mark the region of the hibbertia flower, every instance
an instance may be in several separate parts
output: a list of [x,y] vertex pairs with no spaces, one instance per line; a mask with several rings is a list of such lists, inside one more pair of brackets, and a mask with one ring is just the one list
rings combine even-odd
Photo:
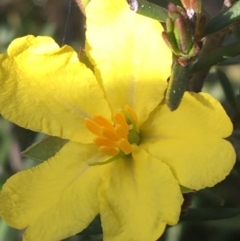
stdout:
[[167,224],[172,226],[178,222],[183,200],[180,185],[195,190],[213,186],[227,176],[235,163],[235,153],[230,143],[224,139],[232,133],[232,125],[220,103],[208,94],[185,93],[179,108],[173,112],[169,111],[163,100],[171,67],[171,54],[161,37],[162,28],[159,22],[137,14],[130,10],[126,0],[91,0],[86,9],[87,24],[86,41],[86,52],[94,68],[94,72],[79,61],[77,53],[69,46],[59,47],[51,38],[27,36],[14,40],[8,48],[8,53],[0,55],[0,112],[2,116],[18,125],[28,129],[69,140],[56,155],[33,168],[19,172],[7,180],[2,189],[0,196],[0,215],[10,225],[18,229],[25,229],[24,241],[57,241],[80,232],[88,226],[96,215],[100,214],[104,241],[155,241],[162,235]]

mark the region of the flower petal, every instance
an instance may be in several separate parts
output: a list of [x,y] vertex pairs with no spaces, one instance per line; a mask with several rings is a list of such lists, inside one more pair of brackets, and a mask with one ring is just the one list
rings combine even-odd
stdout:
[[141,128],[141,134],[142,138],[146,141],[155,139],[160,140],[171,138],[196,137],[194,136],[203,135],[207,139],[206,135],[209,136],[222,138],[227,137],[231,134],[233,129],[232,124],[229,118],[220,103],[210,95],[206,93],[192,93],[186,92],[178,109],[173,112],[168,109],[167,105],[163,104],[157,107],[148,120],[144,124]]
[[146,142],[141,144],[141,148],[145,149],[149,153],[155,157],[160,159],[170,167],[174,175],[181,185],[191,189],[198,190],[207,187],[211,187],[225,179],[232,169],[236,159],[236,155],[232,146],[228,141],[210,137],[208,136],[197,136],[194,138],[178,138],[164,139]]
[[0,197],[0,214],[5,221],[12,226],[19,229],[27,228],[24,237],[24,241],[58,241],[75,234],[87,227],[94,217],[98,214],[99,210],[97,195],[98,189],[101,181],[100,172],[104,167],[89,167],[85,161],[95,158],[96,147],[89,144],[81,144],[73,142],[68,142],[54,157],[37,166],[25,171],[20,172],[14,175],[4,184]]
[[105,241],[115,241],[130,240],[135,241],[142,240],[155,241],[164,231],[166,224],[172,225],[177,223],[179,217],[182,201],[182,197],[179,186],[168,166],[157,159],[148,154],[143,150],[134,146],[133,158],[120,159],[110,164],[108,169],[103,174],[103,182],[101,186],[99,194],[100,198],[100,211]]
[[210,187],[223,180],[230,172],[235,162],[236,156],[232,146],[228,141],[221,139],[230,135],[232,131],[232,125],[227,115],[218,101],[209,95],[203,93],[199,94],[186,92],[179,108],[172,113],[165,104],[157,107],[150,117],[141,128],[141,148],[143,148],[152,155],[157,158],[168,164],[181,185],[189,188],[198,190],[206,187]]
[[83,119],[87,117],[91,118],[93,114],[101,114],[108,118],[111,116],[110,110],[101,89],[92,72],[78,60],[78,56],[71,47],[65,46],[61,48],[50,37],[39,37],[27,36],[13,41],[8,50],[8,55],[0,55],[0,96],[0,113],[7,119],[19,125],[32,130],[63,138],[86,143],[91,141],[93,136],[84,125]]
[[116,1],[108,0],[92,0],[87,7],[86,11],[87,21],[87,30],[86,34],[87,40],[87,50],[96,68],[96,74],[103,86],[107,99],[114,112],[128,103],[136,112],[139,118],[140,125],[146,119],[151,111],[159,104],[163,97],[166,87],[167,79],[170,75],[171,63],[171,52],[165,44],[161,36],[163,29],[161,25],[158,21],[139,15],[130,10],[126,0],[120,0]]
[[236,157],[233,147],[228,141],[221,139],[205,135],[200,136],[196,135],[196,137],[177,138],[165,139],[150,141],[141,144],[141,148],[143,148],[153,156],[160,159],[169,166],[180,184],[188,188],[198,190],[207,187],[213,186],[224,179],[229,173],[233,167]]

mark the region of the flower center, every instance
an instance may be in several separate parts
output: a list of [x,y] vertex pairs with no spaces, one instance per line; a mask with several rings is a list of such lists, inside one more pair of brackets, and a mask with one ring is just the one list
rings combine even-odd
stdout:
[[[94,115],[92,120],[87,118],[84,121],[87,128],[93,133],[97,136],[92,142],[98,146],[98,150],[106,155],[111,156],[111,158],[104,163],[105,164],[117,159],[132,152],[132,143],[139,144],[140,140],[138,125],[138,121],[137,116],[135,112],[130,106],[126,105],[123,109],[118,112],[114,113],[114,123],[113,123],[104,117],[100,115]],[[103,163],[97,163],[102,165]]]

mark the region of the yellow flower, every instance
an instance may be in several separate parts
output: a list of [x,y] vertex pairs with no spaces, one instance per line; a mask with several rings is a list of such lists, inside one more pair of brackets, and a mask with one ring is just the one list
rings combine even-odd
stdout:
[[[0,195],[0,215],[10,225],[19,229],[25,229],[24,241],[57,241],[77,233],[86,228],[96,215],[100,213],[104,237],[104,241],[154,241],[163,233],[166,224],[173,225],[178,222],[182,201],[180,185],[197,190],[214,185],[225,178],[235,163],[235,155],[231,144],[223,139],[231,134],[232,128],[230,121],[219,103],[207,94],[186,93],[178,110],[172,113],[162,101],[166,87],[166,80],[170,73],[171,54],[161,39],[162,27],[158,22],[138,15],[130,10],[125,0],[92,0],[86,9],[87,21],[87,53],[95,67],[94,73],[78,60],[77,55],[69,45],[61,48],[50,38],[29,36],[17,39],[9,46],[8,55],[0,55],[0,111],[5,118],[19,125],[32,130],[70,140],[55,156],[35,167],[15,174],[5,184]],[[104,165],[90,166],[98,162],[111,162]]]

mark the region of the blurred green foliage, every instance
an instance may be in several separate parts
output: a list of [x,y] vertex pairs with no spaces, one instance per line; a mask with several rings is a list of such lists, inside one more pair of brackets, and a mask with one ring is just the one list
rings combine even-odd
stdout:
[[[212,188],[208,188],[195,193],[185,194],[185,202],[183,206],[183,211],[180,223],[174,227],[169,227],[165,233],[159,240],[166,241],[240,241],[240,164],[238,161],[230,175],[221,183]],[[73,0],[35,0],[31,1],[27,0],[0,0],[0,52],[5,52],[8,45],[14,38],[28,34],[52,36],[60,45],[68,44],[74,47],[78,52],[80,47],[84,45],[84,18]],[[228,139],[233,143],[239,160],[240,150],[240,113],[239,107],[240,101],[239,94],[240,72],[240,59],[238,56],[211,68],[204,86],[203,90],[210,93],[221,101],[227,112],[233,121],[235,129],[233,135]],[[5,182],[7,178],[16,172],[34,165],[38,163],[21,155],[21,151],[25,150],[28,146],[37,141],[44,138],[42,135],[23,129],[8,122],[0,117],[0,186]],[[102,240],[101,233],[101,229],[97,218],[92,225],[81,234],[65,240],[78,241]],[[21,241],[21,232],[9,227],[0,218],[0,241]],[[221,7],[222,1],[206,1],[205,10],[210,14]],[[224,44],[232,43],[234,39],[238,39],[239,29],[235,29],[236,35],[229,37],[225,40]],[[167,1],[155,0],[154,3],[166,6]]]

